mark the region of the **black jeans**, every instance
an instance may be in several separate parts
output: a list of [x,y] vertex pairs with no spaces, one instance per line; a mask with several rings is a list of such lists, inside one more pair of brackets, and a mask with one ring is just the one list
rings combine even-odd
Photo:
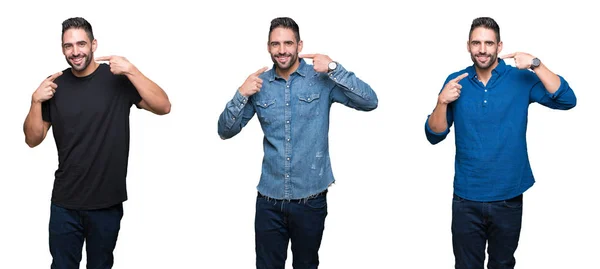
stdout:
[[487,268],[492,269],[513,269],[516,263],[514,254],[517,249],[521,228],[523,199],[522,195],[506,200],[490,202],[477,202],[464,199],[454,194],[452,209],[452,232],[453,248],[455,259],[455,269],[484,269],[485,252],[487,240],[489,258]]
[[258,194],[256,205],[255,230],[256,256],[256,265],[258,269],[284,269],[287,257],[288,243],[291,239],[291,247],[293,258],[293,269],[318,269],[319,261],[318,252],[321,242],[327,210],[326,191],[310,199],[290,200],[275,200]]

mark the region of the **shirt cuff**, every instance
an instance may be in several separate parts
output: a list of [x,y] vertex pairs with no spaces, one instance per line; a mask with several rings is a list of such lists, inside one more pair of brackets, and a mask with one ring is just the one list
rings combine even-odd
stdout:
[[249,100],[248,97],[245,97],[237,90],[232,100],[235,107],[240,109],[240,110],[244,108],[248,101]]
[[438,136],[444,136],[448,134],[449,132],[449,127],[448,127],[442,132],[434,132],[430,127],[428,121],[429,123],[429,117],[431,116],[428,116],[426,121],[425,124],[426,131],[431,134]]
[[559,76],[558,76],[560,80],[560,85],[558,89],[552,94],[551,95],[548,91],[547,93],[550,97],[551,99],[555,99],[559,97],[565,91],[567,87],[567,84],[563,77]]

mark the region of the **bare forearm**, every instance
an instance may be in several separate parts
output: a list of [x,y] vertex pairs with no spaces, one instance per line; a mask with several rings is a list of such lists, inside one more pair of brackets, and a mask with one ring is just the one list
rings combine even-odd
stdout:
[[551,71],[542,63],[539,67],[535,68],[534,71],[546,89],[550,94],[554,94],[559,88],[561,83],[559,77]]
[[43,141],[45,132],[45,128],[44,123],[42,117],[41,106],[41,102],[32,101],[31,105],[30,110],[25,120],[23,128],[27,145],[31,147],[34,147],[38,145]]
[[169,113],[171,108],[171,104],[167,95],[161,87],[141,73],[136,67],[132,72],[126,75],[135,87],[142,98],[153,110],[160,114],[165,114]]
[[430,129],[435,132],[438,133],[444,132],[448,127],[447,114],[447,104],[442,104],[439,101],[434,110],[430,116],[428,122]]

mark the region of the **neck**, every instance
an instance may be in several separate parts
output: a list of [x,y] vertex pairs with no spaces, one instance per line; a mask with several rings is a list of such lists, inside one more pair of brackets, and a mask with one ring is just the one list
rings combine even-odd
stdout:
[[93,60],[92,61],[84,70],[78,71],[72,68],[72,73],[77,77],[83,77],[87,76],[91,74],[96,70],[99,65],[98,63]]
[[497,66],[498,64],[497,60],[494,64],[485,69],[482,69],[476,66],[475,67],[478,79],[485,85],[488,82],[492,75],[492,70],[494,70]]

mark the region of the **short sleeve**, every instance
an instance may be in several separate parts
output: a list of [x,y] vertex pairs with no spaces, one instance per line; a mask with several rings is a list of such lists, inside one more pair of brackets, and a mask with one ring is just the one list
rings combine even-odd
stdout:
[[125,95],[130,104],[135,105],[139,108],[139,103],[141,102],[142,98],[136,88],[126,76],[121,76],[121,77],[123,88],[126,94]]

